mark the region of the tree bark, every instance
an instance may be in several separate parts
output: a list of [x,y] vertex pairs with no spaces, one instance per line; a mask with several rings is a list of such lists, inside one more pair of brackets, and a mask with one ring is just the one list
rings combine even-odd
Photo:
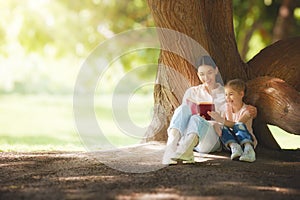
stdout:
[[299,92],[282,80],[277,78],[265,76],[261,76],[248,82],[247,87],[248,88],[247,92],[246,101],[253,105],[255,105],[260,113],[259,114],[261,120],[268,124],[279,126],[288,132],[296,134],[300,134],[300,128],[299,124],[300,120],[300,97]]
[[[178,0],[174,1],[170,0],[148,0],[149,7],[157,27],[170,29],[185,34],[200,44],[216,62],[224,82],[234,78],[240,78],[246,81],[253,79],[249,84],[249,91],[248,96],[252,97],[256,90],[257,86],[270,79],[255,79],[256,77],[269,75],[286,80],[287,84],[280,83],[276,89],[290,89],[289,92],[299,90],[299,84],[295,79],[299,80],[299,72],[294,64],[298,59],[287,60],[287,58],[296,57],[300,57],[299,49],[297,49],[299,38],[295,39],[296,45],[293,47],[293,41],[278,43],[268,49],[264,50],[248,63],[243,62],[237,49],[233,27],[232,1],[226,0]],[[175,53],[162,50],[160,55],[157,76],[157,83],[154,89],[155,107],[153,120],[146,133],[146,140],[152,140],[165,141],[167,137],[167,128],[175,108],[181,103],[182,96],[188,87],[199,84],[199,82],[196,71],[191,62],[188,61]],[[258,107],[258,117],[256,121],[254,129],[258,134],[259,142],[264,146],[276,149],[280,148],[267,127],[267,123],[278,125],[286,130],[299,132],[294,122],[288,126],[278,118],[285,116],[283,121],[288,120],[295,116],[298,121],[298,116],[291,109],[299,110],[299,103],[290,99],[295,97],[288,97],[289,105],[293,104],[293,107],[288,107],[288,115],[285,109],[281,109],[288,104],[276,104],[277,98],[285,102],[281,95],[286,96],[281,91],[279,96],[273,97],[274,94],[263,92],[257,94],[259,98],[248,98],[247,101]],[[168,40],[168,35],[162,31],[158,31],[160,42],[162,46],[170,44]],[[273,48],[283,48],[287,50],[287,54],[282,55],[278,54],[279,50],[270,58]],[[178,51],[189,51],[181,47],[185,45],[179,40],[173,40]],[[284,72],[280,67],[284,67],[288,71]],[[275,102],[272,104],[268,104],[269,100]],[[265,87],[261,87],[260,91],[264,91]],[[196,53],[191,51],[186,54]],[[269,99],[264,100],[267,95]],[[274,110],[271,105],[276,106]],[[266,113],[273,113],[270,116]],[[289,70],[294,70],[291,74]],[[278,116],[275,112],[279,112]]]
[[300,58],[300,37],[295,37],[284,40],[279,41],[267,47],[249,61],[248,64],[251,71],[249,78],[252,79],[259,76],[269,76],[278,78],[282,79],[286,82],[292,87],[293,87],[298,91],[300,91],[300,72],[299,68]]

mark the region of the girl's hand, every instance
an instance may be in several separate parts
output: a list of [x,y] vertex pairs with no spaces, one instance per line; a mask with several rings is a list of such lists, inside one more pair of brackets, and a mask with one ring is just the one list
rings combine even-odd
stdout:
[[226,103],[226,118],[229,120],[233,121],[233,116],[232,105],[230,103]]
[[224,125],[225,119],[226,118],[224,118],[218,113],[214,111],[208,111],[208,115],[212,117],[215,121],[222,124],[223,125]]

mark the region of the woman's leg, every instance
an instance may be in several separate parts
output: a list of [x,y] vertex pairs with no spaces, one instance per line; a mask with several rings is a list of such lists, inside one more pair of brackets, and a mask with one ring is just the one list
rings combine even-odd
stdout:
[[197,145],[198,141],[198,137],[197,133],[190,133],[183,138],[183,140],[178,147],[176,153],[172,158],[172,160],[177,161],[186,161],[189,163],[194,163],[194,159],[193,150],[196,145]]
[[168,135],[171,129],[177,129],[180,133],[181,137],[182,137],[188,125],[190,119],[192,115],[191,111],[189,106],[185,105],[181,105],[176,109],[175,109],[174,113],[170,122],[170,124],[168,128]]
[[168,131],[168,138],[164,155],[163,156],[162,164],[167,165],[172,164],[176,164],[176,161],[175,163],[171,160],[172,156],[173,158],[177,149],[177,145],[181,137],[179,132],[178,129],[173,128]]
[[164,154],[162,163],[165,164],[170,164],[175,163],[170,159],[174,156],[177,149],[177,145],[180,139],[183,135],[187,126],[188,123],[191,116],[191,112],[189,107],[185,105],[180,105],[175,111],[171,120],[170,125],[168,129],[168,137],[166,149]]
[[199,116],[193,116],[193,120],[189,123],[187,134],[191,133],[192,132],[196,132],[199,138],[199,142],[195,149],[197,151],[201,153],[207,153],[217,151],[221,149],[221,145],[218,134],[216,132],[214,128],[213,124]]
[[180,144],[176,152],[176,154],[173,160],[180,160],[192,162],[194,161],[193,150],[198,143],[198,142],[201,143],[200,147],[200,151],[207,151],[206,153],[210,152],[218,143],[218,148],[220,145],[219,138],[217,134],[216,134],[212,125],[207,121],[201,117],[197,115],[194,115],[190,118],[186,132],[186,137],[183,143]]

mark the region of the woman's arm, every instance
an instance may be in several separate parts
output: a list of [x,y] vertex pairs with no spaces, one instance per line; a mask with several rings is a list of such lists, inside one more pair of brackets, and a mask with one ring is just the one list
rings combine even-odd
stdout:
[[185,91],[185,93],[182,99],[182,103],[180,104],[184,105],[187,104],[187,98],[190,98],[191,94],[191,90],[193,89],[189,88]]

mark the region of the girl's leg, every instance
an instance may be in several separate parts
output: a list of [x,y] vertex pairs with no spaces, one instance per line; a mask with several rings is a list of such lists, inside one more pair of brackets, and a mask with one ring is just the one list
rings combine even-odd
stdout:
[[220,138],[222,142],[225,146],[226,148],[231,150],[231,159],[234,160],[238,159],[241,156],[243,152],[241,147],[238,143],[236,139],[232,134],[229,128],[225,126],[224,126],[222,130],[222,134]]
[[236,139],[232,134],[229,128],[225,126],[223,126],[222,130],[222,134],[220,138],[222,142],[228,150],[229,148],[229,144],[232,143],[237,143],[237,140]]
[[243,153],[239,159],[240,161],[253,162],[256,160],[255,156],[255,152],[252,145],[253,145],[253,141],[251,135],[247,129],[246,125],[242,123],[239,122],[234,125],[233,130],[239,141],[241,145],[244,145],[244,151]]
[[246,143],[250,143],[253,144],[252,136],[251,135],[247,129],[246,125],[245,124],[241,122],[237,122],[237,124],[236,122],[233,128],[233,131],[237,138],[240,144],[243,145]]

